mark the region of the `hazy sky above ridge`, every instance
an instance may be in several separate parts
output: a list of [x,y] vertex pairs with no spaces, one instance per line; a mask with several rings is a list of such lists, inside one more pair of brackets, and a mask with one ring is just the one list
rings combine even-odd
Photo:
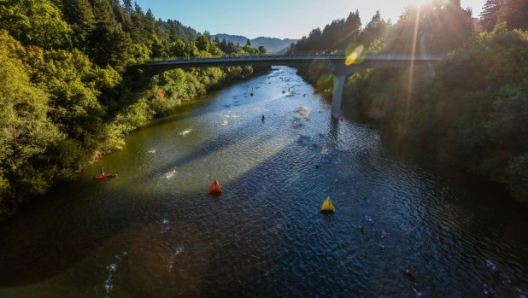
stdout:
[[[303,36],[308,36],[311,30],[317,28],[323,29],[325,25],[330,24],[333,20],[345,18],[352,12],[358,10],[363,25],[368,23],[378,9],[382,18],[396,23],[399,17],[407,6],[427,2],[423,0],[405,0],[401,1],[389,0],[273,0],[262,1],[232,0],[227,1],[219,0],[135,0],[145,13],[150,8],[156,19],[166,20],[170,19],[175,20],[200,32],[208,31],[212,34],[224,33],[244,36],[251,39],[262,36],[270,37],[299,39]],[[473,17],[478,17],[486,0],[461,0],[462,8],[472,8]]]

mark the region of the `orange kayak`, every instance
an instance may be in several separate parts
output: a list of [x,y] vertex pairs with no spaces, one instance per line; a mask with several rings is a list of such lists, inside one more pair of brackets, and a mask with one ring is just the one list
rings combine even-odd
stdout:
[[94,180],[102,180],[108,178],[112,178],[117,177],[117,174],[108,174],[104,175],[99,175],[95,177],[94,176]]

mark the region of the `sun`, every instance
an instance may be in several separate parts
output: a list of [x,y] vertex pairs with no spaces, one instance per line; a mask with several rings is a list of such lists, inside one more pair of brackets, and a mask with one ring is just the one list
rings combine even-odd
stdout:
[[412,6],[421,6],[428,3],[432,2],[432,0],[405,0],[406,4]]

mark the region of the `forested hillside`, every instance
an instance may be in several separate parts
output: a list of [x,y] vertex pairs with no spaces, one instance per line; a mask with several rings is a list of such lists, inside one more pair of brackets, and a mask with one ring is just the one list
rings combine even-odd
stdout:
[[146,76],[142,71],[131,67],[152,59],[172,57],[206,57],[225,54],[244,55],[260,51],[250,46],[241,46],[224,49],[210,39],[207,33],[201,34],[175,20],[156,20],[150,10],[144,11],[129,0],[8,0],[0,4],[0,219],[10,216],[21,203],[45,194],[56,183],[74,178],[78,172],[105,153],[125,146],[124,136],[158,115],[162,115],[185,100],[190,100],[212,88],[219,88],[224,84],[250,76],[254,69],[235,67],[168,71],[153,78]]
[[230,42],[236,45],[237,43],[240,45],[246,44],[248,39],[252,46],[257,48],[261,46],[265,47],[269,53],[273,53],[282,52],[286,50],[291,44],[298,40],[292,39],[283,39],[268,37],[258,37],[254,39],[249,39],[246,37],[237,35],[221,34],[216,34],[211,36],[212,40],[217,38],[222,42]]
[[[356,103],[352,107],[379,124],[383,137],[387,139],[412,141],[426,149],[441,162],[484,176],[493,181],[501,183],[519,200],[528,202],[528,17],[528,0],[488,0],[478,22],[473,17],[471,11],[461,8],[459,0],[434,1],[420,7],[409,7],[395,24],[387,23],[378,13],[363,27],[358,12],[351,13],[348,18],[335,21],[321,29],[314,29],[309,35],[290,47],[290,51],[343,51],[363,55],[369,53],[415,55],[445,55],[444,61],[435,65],[403,69],[379,68],[355,73],[347,78],[343,101]],[[332,77],[315,65],[300,71],[320,89],[332,87]]]

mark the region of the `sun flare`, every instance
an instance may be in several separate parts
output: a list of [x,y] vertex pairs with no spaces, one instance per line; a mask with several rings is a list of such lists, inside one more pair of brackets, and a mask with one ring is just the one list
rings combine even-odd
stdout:
[[410,6],[421,6],[430,2],[432,1],[430,0],[406,0],[406,4]]

